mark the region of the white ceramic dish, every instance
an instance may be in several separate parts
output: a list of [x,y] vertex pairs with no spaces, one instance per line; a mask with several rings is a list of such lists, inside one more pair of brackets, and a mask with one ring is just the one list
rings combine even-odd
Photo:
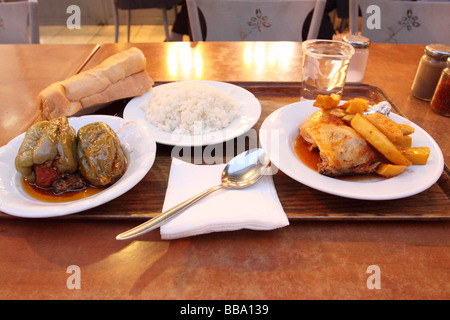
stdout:
[[368,200],[385,200],[402,198],[414,195],[425,190],[434,184],[441,176],[444,166],[442,151],[432,137],[417,125],[398,115],[391,113],[390,118],[399,123],[404,123],[414,127],[415,131],[412,135],[413,146],[426,146],[430,148],[430,155],[426,166],[414,165],[407,168],[402,174],[392,178],[359,179],[348,181],[325,176],[306,166],[298,157],[294,149],[294,142],[299,134],[299,127],[306,119],[310,115],[319,109],[313,106],[309,100],[288,105],[275,111],[264,120],[259,133],[262,146],[268,155],[272,163],[287,175],[299,182],[312,188],[331,194],[348,198]]
[[[241,115],[232,121],[228,127],[218,131],[203,135],[176,134],[160,130],[155,126],[146,120],[145,111],[141,108],[141,104],[145,102],[152,93],[151,89],[142,95],[134,98],[126,105],[123,114],[124,119],[130,121],[135,121],[146,125],[150,130],[156,142],[163,144],[175,146],[186,146],[191,147],[209,145],[224,142],[239,136],[248,131],[258,121],[261,114],[261,105],[257,98],[250,92],[238,86],[226,82],[208,81],[199,81],[197,82],[203,82],[223,91],[242,103],[241,108]],[[162,86],[169,86],[173,83],[169,83]]]
[[40,218],[62,216],[86,210],[103,204],[123,194],[131,189],[145,176],[152,166],[155,158],[156,150],[156,144],[151,134],[147,128],[136,123],[126,121],[119,117],[99,115],[90,115],[81,117],[69,118],[69,123],[76,131],[83,126],[90,123],[100,121],[109,125],[117,134],[128,159],[128,166],[124,175],[113,185],[98,193],[86,198],[69,202],[51,203],[37,200],[28,195],[21,187],[22,176],[15,170],[14,161],[25,134],[24,133],[11,140],[8,144],[0,148],[0,211],[15,216],[30,218]]

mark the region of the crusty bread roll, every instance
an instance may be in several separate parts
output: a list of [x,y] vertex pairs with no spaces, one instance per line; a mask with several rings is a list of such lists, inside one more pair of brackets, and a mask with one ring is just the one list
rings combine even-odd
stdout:
[[145,70],[146,64],[146,60],[142,51],[134,47],[116,54],[108,58],[97,66],[91,69],[80,73],[65,80],[54,83],[43,90],[37,97],[37,101],[41,114],[41,119],[48,120],[62,116],[70,116],[86,108],[102,104],[116,100],[140,95],[150,89],[154,82],[150,77]]

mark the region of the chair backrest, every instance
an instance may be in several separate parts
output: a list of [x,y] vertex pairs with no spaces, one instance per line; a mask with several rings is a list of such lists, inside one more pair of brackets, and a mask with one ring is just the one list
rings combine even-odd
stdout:
[[[314,9],[307,39],[317,38],[325,6],[326,0],[240,0],[186,0],[187,4],[193,41],[302,41],[302,30],[304,22],[309,13]],[[204,17],[206,33],[204,29],[205,39],[203,39],[199,13]]]
[[380,43],[393,43],[424,44],[437,43],[450,44],[450,21],[449,17],[450,9],[450,2],[437,2],[379,0],[350,0],[350,32],[354,34],[358,32],[358,4],[362,14],[362,23],[361,34],[371,39],[371,42]]
[[39,43],[39,30],[38,7],[38,0],[30,0],[26,1],[0,3],[0,43],[12,43],[16,44],[25,43]]
[[172,6],[180,4],[181,0],[113,0],[114,5],[118,7],[119,9],[128,10],[138,9],[157,8],[168,8]]

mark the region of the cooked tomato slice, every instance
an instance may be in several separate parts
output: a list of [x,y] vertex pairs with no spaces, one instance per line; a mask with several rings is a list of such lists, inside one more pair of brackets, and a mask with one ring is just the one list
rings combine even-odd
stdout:
[[36,185],[43,188],[47,188],[51,186],[52,182],[59,176],[57,170],[52,167],[45,164],[37,165],[35,164],[33,167],[36,177]]

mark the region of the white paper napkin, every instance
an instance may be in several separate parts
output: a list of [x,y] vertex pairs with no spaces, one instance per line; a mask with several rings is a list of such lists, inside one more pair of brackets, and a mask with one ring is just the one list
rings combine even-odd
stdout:
[[[289,222],[279,200],[271,175],[265,175],[255,185],[239,190],[221,189],[207,196],[164,225],[160,229],[162,239],[173,239],[220,231],[230,231],[242,229],[265,230],[270,230],[287,226]],[[221,184],[221,173],[226,164],[212,165],[195,165],[173,157],[163,209],[165,211],[185,200],[213,186]]]

